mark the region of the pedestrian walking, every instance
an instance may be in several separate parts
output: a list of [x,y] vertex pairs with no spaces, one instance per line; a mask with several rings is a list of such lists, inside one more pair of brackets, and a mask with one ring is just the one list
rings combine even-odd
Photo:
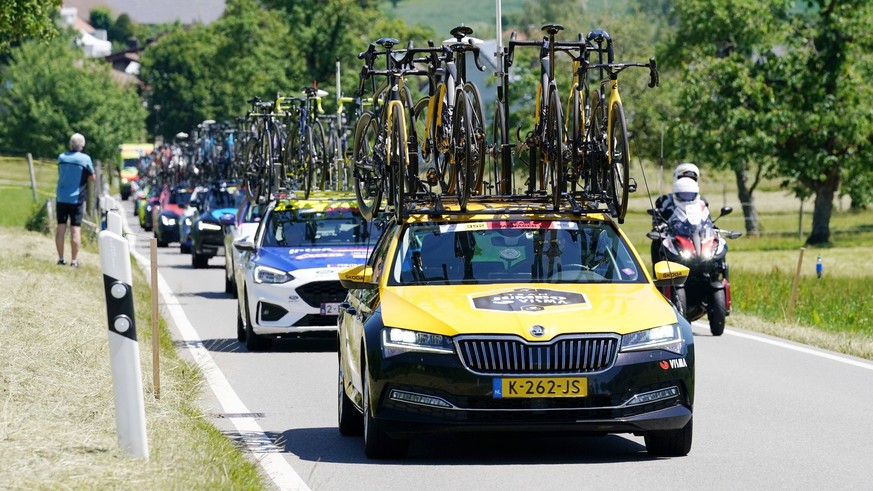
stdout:
[[65,265],[64,250],[64,242],[68,221],[70,228],[71,258],[71,267],[79,268],[77,257],[81,244],[81,225],[84,215],[87,196],[87,183],[95,181],[95,173],[91,158],[83,152],[86,140],[82,134],[76,133],[71,136],[69,143],[70,150],[59,155],[58,160],[58,169],[59,175],[56,193],[56,209],[57,221],[56,244],[58,255],[57,265]]

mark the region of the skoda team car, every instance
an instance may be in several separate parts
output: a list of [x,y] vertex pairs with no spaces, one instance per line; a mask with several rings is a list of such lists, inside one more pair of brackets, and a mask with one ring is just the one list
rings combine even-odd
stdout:
[[223,184],[211,187],[201,198],[200,208],[191,218],[191,242],[192,268],[207,268],[209,259],[217,255],[224,255],[224,233],[222,219],[231,220],[237,211],[242,197],[242,192],[237,186]]
[[320,199],[298,200],[281,199],[268,206],[254,237],[244,237],[234,241],[233,246],[243,252],[237,277],[238,305],[237,336],[249,350],[255,351],[267,348],[271,338],[328,335],[336,335],[339,306],[347,293],[340,283],[337,272],[348,267],[364,263],[378,234],[378,224],[365,222],[358,213],[356,203],[353,199]]
[[469,204],[464,214],[450,205],[436,214],[414,214],[400,223],[390,222],[367,263],[339,273],[349,293],[339,317],[338,424],[343,436],[363,433],[365,454],[371,458],[402,457],[407,451],[409,438],[422,433],[452,431],[576,431],[588,434],[631,433],[644,436],[649,454],[675,456],[687,454],[691,448],[694,389],[694,342],[690,325],[659,292],[655,285],[683,281],[688,269],[666,261],[655,266],[661,280],[653,282],[632,245],[610,217],[597,212],[551,212],[538,203],[493,203],[486,209],[482,202]]

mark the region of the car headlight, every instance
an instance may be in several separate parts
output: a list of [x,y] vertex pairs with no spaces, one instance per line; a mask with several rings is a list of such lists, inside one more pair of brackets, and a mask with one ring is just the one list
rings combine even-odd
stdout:
[[383,358],[387,358],[408,352],[423,352],[445,354],[449,354],[454,353],[454,347],[450,337],[436,334],[420,332],[396,328],[386,328],[382,330],[382,348]]
[[221,226],[216,224],[201,221],[199,222],[198,223],[198,229],[201,230],[206,230],[217,231],[221,230]]
[[284,271],[269,267],[259,265],[254,268],[254,282],[258,284],[262,283],[279,284],[288,282],[294,280],[294,277],[290,274]]
[[651,350],[657,349],[669,351],[681,355],[685,344],[681,332],[679,324],[672,324],[627,334],[622,336],[621,347],[621,351],[628,351]]
[[166,226],[171,226],[176,224],[176,222],[175,218],[171,218],[164,215],[161,215],[161,223]]

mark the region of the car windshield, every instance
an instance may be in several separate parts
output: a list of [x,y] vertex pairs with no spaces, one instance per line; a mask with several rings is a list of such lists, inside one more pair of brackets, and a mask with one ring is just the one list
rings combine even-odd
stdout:
[[516,221],[490,221],[449,224],[427,223],[413,223],[406,228],[399,242],[390,282],[398,285],[531,282],[612,283],[619,282],[632,283],[645,281],[640,265],[623,239],[608,222],[577,220],[520,220]]
[[269,247],[302,247],[348,245],[362,245],[373,244],[377,237],[369,237],[366,221],[353,208],[323,206],[322,209],[282,207],[277,207],[268,216],[262,245]]
[[169,204],[186,205],[189,203],[192,194],[192,190],[187,189],[183,190],[180,189],[173,192],[169,199]]
[[228,187],[217,191],[208,193],[207,198],[207,209],[234,208],[238,208],[243,198],[242,194],[238,188],[232,187]]

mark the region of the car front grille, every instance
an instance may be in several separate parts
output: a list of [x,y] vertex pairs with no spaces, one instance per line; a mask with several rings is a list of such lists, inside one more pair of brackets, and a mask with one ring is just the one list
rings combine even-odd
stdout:
[[338,280],[334,281],[325,281],[313,282],[303,285],[296,289],[297,293],[301,298],[305,302],[311,307],[320,308],[322,303],[336,303],[341,302],[346,298],[347,291]]
[[559,337],[547,343],[529,342],[515,336],[461,337],[456,338],[456,347],[462,362],[467,369],[475,373],[485,375],[552,375],[593,373],[602,371],[611,367],[615,360],[620,342],[620,337],[616,335],[575,335]]

